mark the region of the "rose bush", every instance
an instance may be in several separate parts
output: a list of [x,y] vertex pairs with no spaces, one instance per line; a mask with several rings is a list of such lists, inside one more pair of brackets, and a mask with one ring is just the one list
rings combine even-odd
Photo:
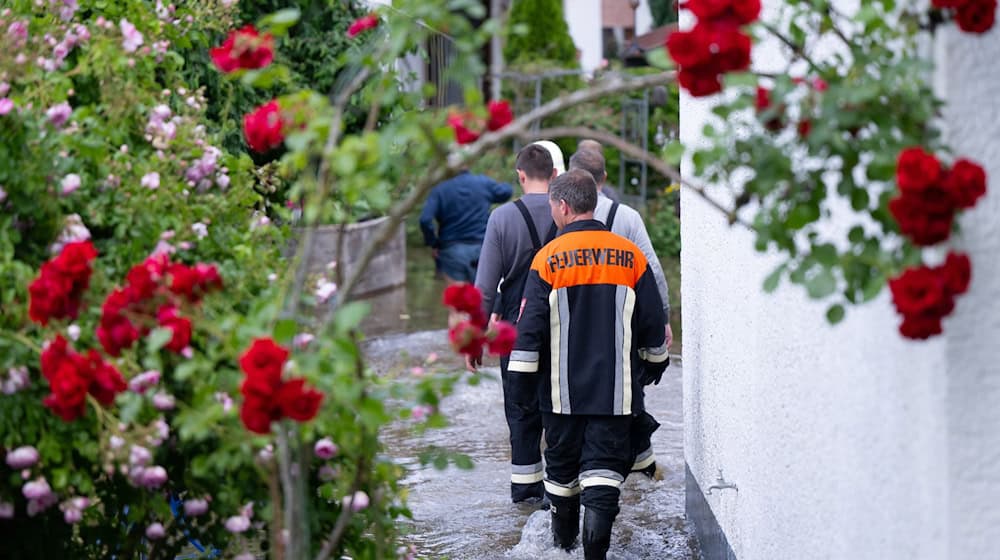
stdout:
[[[666,156],[673,162],[690,156],[694,178],[686,185],[711,184],[729,187],[729,199],[716,206],[756,233],[756,250],[781,255],[781,263],[765,281],[765,290],[774,290],[783,278],[804,286],[811,298],[835,298],[826,315],[833,324],[843,319],[847,306],[875,299],[886,284],[912,286],[916,277],[929,278],[932,267],[921,263],[940,261],[945,251],[932,247],[947,241],[957,228],[957,212],[970,208],[986,191],[987,179],[980,164],[957,156],[949,166],[940,159],[948,153],[933,119],[940,103],[925,80],[927,63],[915,38],[954,18],[961,30],[980,34],[992,28],[996,4],[993,0],[961,2],[933,1],[932,6],[871,1],[853,13],[843,13],[830,3],[784,2],[767,21],[759,21],[759,0],[691,0],[684,5],[697,18],[694,27],[668,36],[666,46],[678,67],[680,85],[693,97],[705,97],[725,90],[725,96],[713,100],[715,117],[706,128],[707,146],[687,150],[678,143],[668,146]],[[943,292],[931,309],[907,312],[905,290],[893,288],[894,300],[902,316],[901,335],[920,339],[941,332],[940,319],[954,308],[953,296],[961,292]],[[786,64],[762,73],[749,68],[749,49],[740,29],[749,29],[758,42],[769,41],[785,48]],[[853,224],[842,234],[833,233],[827,224],[830,219]],[[817,46],[825,41],[838,55],[821,57]]]
[[[305,309],[283,315],[283,304],[297,288],[283,260],[287,228],[255,211],[265,203],[254,187],[254,164],[247,156],[221,149],[222,123],[211,121],[200,85],[185,80],[177,51],[195,46],[212,53],[220,72],[281,72],[272,55],[295,15],[284,13],[233,33],[235,2],[218,1],[177,4],[135,2],[12,2],[0,12],[0,362],[0,532],[6,551],[19,558],[82,557],[172,557],[197,539],[226,556],[283,545],[290,525],[282,493],[303,497],[293,507],[314,513],[298,525],[318,536],[304,551],[316,553],[344,511],[354,518],[339,530],[335,551],[363,557],[394,555],[395,518],[407,513],[396,484],[401,470],[382,456],[377,431],[388,420],[418,416],[422,425],[441,425],[436,401],[456,376],[427,376],[392,393],[358,362],[356,328],[365,308],[343,305],[325,328]],[[256,347],[255,339],[290,349],[288,359],[265,371],[240,361]],[[285,138],[282,124],[264,119],[263,145],[274,147]],[[340,452],[304,453],[317,441],[331,442]],[[294,463],[301,492],[283,484]],[[456,460],[457,455],[439,452],[427,460]]]

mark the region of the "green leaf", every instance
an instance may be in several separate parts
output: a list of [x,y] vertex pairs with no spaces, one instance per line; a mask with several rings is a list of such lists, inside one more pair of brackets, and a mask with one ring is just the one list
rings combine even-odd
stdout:
[[842,321],[845,315],[845,310],[842,304],[835,304],[828,309],[826,315],[828,322],[832,325],[837,324]]
[[674,69],[674,63],[664,47],[658,47],[658,48],[645,52],[645,58],[648,64],[653,67],[665,70]]
[[848,234],[848,239],[853,243],[861,243],[865,238],[865,232],[863,226],[855,226],[851,228]]
[[685,150],[685,146],[678,140],[676,140],[671,142],[664,147],[663,154],[665,159],[670,165],[677,166],[681,163]]
[[824,268],[812,278],[807,279],[805,283],[808,295],[814,299],[821,299],[830,295],[836,290],[837,286],[836,278],[829,269]]
[[298,325],[296,321],[292,319],[282,319],[277,322],[274,328],[273,334],[275,341],[281,344],[289,344],[292,340],[294,336],[298,331]]
[[835,247],[831,244],[824,244],[813,247],[812,254],[815,259],[821,264],[827,267],[835,266],[838,262],[838,253]]
[[453,458],[454,464],[459,468],[465,470],[470,470],[474,468],[473,462],[467,455],[461,454],[456,454]]
[[281,36],[285,34],[289,28],[299,21],[301,13],[298,9],[292,8],[287,8],[268,15],[261,19],[258,23],[258,27],[266,29],[276,36]]
[[786,220],[786,227],[791,230],[797,230],[814,221],[820,217],[820,212],[817,204],[800,204],[790,211]]
[[779,285],[781,277],[786,269],[786,264],[783,263],[779,266],[766,277],[763,286],[766,293],[773,293]]
[[150,353],[155,353],[168,343],[173,338],[173,330],[169,328],[160,327],[153,330],[147,338],[147,351]]
[[338,310],[334,318],[334,323],[338,332],[343,332],[351,330],[357,327],[369,312],[371,305],[367,302],[352,302],[345,305]]
[[198,371],[201,365],[199,361],[190,360],[182,363],[175,368],[173,375],[174,379],[178,381],[184,381],[188,379]]
[[728,73],[724,75],[724,85],[727,87],[755,87],[758,82],[758,78],[755,74],[747,72],[738,72],[734,73]]

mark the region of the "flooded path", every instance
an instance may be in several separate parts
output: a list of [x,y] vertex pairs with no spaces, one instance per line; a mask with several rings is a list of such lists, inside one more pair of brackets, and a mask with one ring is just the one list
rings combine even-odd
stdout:
[[[442,410],[451,425],[417,435],[403,426],[393,426],[384,434],[391,456],[411,470],[403,482],[409,489],[408,502],[414,516],[410,540],[421,557],[460,560],[536,559],[540,558],[565,559],[583,558],[581,548],[570,554],[552,549],[548,512],[509,503],[509,447],[496,362],[483,370],[488,374],[479,385],[458,384],[456,391],[442,402]],[[652,437],[664,478],[655,482],[637,474],[629,477],[622,491],[622,510],[616,522],[609,560],[696,560],[696,541],[684,518],[684,479],[681,368],[671,365],[658,386],[650,386],[646,404],[662,426]],[[446,330],[384,336],[370,341],[364,346],[373,366],[379,371],[418,365],[429,352],[437,352],[441,357],[440,366],[453,372],[463,364],[448,348]],[[418,456],[427,446],[439,446],[467,454],[476,464],[471,471],[452,467],[443,471],[420,466]]]

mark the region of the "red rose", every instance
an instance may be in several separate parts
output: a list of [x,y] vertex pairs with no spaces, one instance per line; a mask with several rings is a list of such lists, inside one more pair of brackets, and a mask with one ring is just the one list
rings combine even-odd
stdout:
[[503,321],[498,321],[495,326],[495,330],[488,342],[488,350],[491,355],[502,356],[510,355],[517,337],[517,332],[515,327],[510,323]]
[[684,6],[693,13],[701,20],[722,20],[740,24],[748,24],[756,21],[759,17],[761,9],[761,0],[689,0]]
[[471,120],[471,115],[454,112],[448,116],[447,121],[448,125],[452,127],[455,133],[456,142],[461,145],[475,142],[479,137],[479,133],[473,131],[466,126],[467,120]]
[[74,315],[79,306],[79,301],[74,303],[72,296],[73,287],[72,280],[60,274],[51,263],[43,263],[40,274],[29,286],[29,318],[33,321],[42,325],[47,325],[50,319],[59,319]]
[[713,54],[712,49],[712,34],[708,26],[699,24],[686,31],[674,31],[667,37],[666,44],[667,49],[672,59],[681,69],[711,63]]
[[132,267],[126,275],[126,282],[137,300],[144,300],[152,297],[158,285],[158,278],[154,277],[152,271],[143,263]]
[[982,167],[974,162],[967,159],[959,159],[946,174],[943,183],[944,188],[951,196],[957,206],[961,208],[970,208],[974,206],[979,198],[986,193],[986,174]]
[[957,295],[965,293],[968,289],[971,279],[971,262],[968,256],[962,253],[949,252],[945,261],[941,266],[935,269],[943,279],[945,290],[952,295]]
[[116,395],[126,390],[127,385],[118,370],[113,366],[105,362],[95,350],[89,350],[88,358],[93,376],[89,386],[89,391],[99,403],[105,406],[110,406],[114,401]]
[[513,114],[508,101],[504,100],[498,101],[490,101],[488,104],[489,119],[487,125],[488,130],[493,131],[499,130],[513,121]]
[[257,30],[250,24],[239,30],[230,32],[223,44],[210,50],[210,55],[214,64],[223,72],[230,73],[238,69],[257,69],[262,68],[270,64],[274,56],[274,41],[271,33],[260,36]]
[[[755,107],[758,113],[763,113],[769,110],[772,105],[771,95],[772,91],[769,89],[758,85],[756,90]],[[779,131],[783,128],[784,124],[780,115],[776,114],[763,123],[766,128],[773,132]],[[783,106],[776,109],[777,114],[783,112]]]
[[91,373],[86,358],[69,351],[49,372],[48,378],[51,393],[43,400],[43,404],[65,421],[72,421],[81,416],[85,413],[86,396],[90,382]]
[[280,413],[277,407],[272,404],[270,400],[251,396],[247,396],[242,405],[240,411],[240,418],[246,428],[250,431],[259,434],[268,434],[271,430],[271,423],[280,419]]
[[270,338],[254,339],[250,347],[240,358],[240,365],[247,376],[240,390],[246,395],[254,395],[264,398],[271,398],[281,386],[281,377],[284,365],[289,355],[288,350],[278,345]]
[[375,28],[379,25],[379,17],[375,14],[369,14],[357,19],[350,25],[347,32],[347,37],[352,38],[367,30]]
[[677,78],[680,85],[688,90],[689,94],[695,97],[703,97],[717,93],[722,90],[722,84],[719,78],[719,73],[715,68],[708,66],[700,66],[691,68],[682,68],[678,71]]
[[318,412],[324,396],[321,392],[315,389],[305,387],[305,379],[297,378],[282,384],[276,395],[275,400],[283,415],[300,422],[312,420]]
[[273,100],[255,109],[257,110],[244,116],[244,132],[247,144],[253,150],[260,153],[266,152],[281,145],[284,141],[284,136],[282,131],[283,125],[280,106],[277,101]]
[[198,284],[200,277],[193,268],[181,263],[176,263],[171,265],[168,271],[170,278],[170,291],[193,301],[195,289]]
[[927,153],[920,147],[911,147],[903,150],[898,156],[896,176],[900,191],[904,194],[917,194],[921,191],[935,184],[939,181],[942,169],[939,160],[932,154]]
[[486,340],[482,328],[470,321],[461,321],[449,330],[449,339],[454,350],[459,353],[475,357],[481,356],[482,352],[482,347]]
[[198,290],[202,293],[205,293],[223,288],[223,281],[215,265],[211,265],[203,263],[199,263],[194,266],[194,271],[198,278],[197,283]]
[[57,335],[55,339],[45,344],[40,356],[41,371],[44,377],[50,381],[64,361],[69,359],[70,354],[68,348],[68,343],[61,335]]
[[75,318],[78,314],[83,294],[88,287],[92,271],[91,262],[98,255],[90,241],[68,243],[58,255],[41,266],[39,276],[29,286],[29,319],[45,326],[51,319]]
[[899,327],[899,331],[904,337],[912,339],[925,339],[942,332],[941,317],[933,314],[924,314],[920,315],[910,315],[904,316],[903,320]]
[[158,312],[157,319],[161,327],[169,328],[172,332],[172,338],[165,346],[168,350],[180,354],[190,343],[192,332],[192,324],[189,318],[180,317],[175,306],[162,306]]
[[752,41],[750,37],[734,27],[723,25],[714,25],[712,31],[714,54],[713,60],[719,70],[723,72],[746,70],[750,66],[751,58]]
[[67,422],[73,421],[84,414],[88,387],[88,380],[78,374],[76,367],[71,359],[61,364],[59,369],[50,381],[50,387],[51,393],[43,399],[43,404],[50,409],[58,416]]
[[800,137],[807,138],[811,132],[811,120],[805,119],[798,123],[797,127],[797,131]]
[[442,300],[444,305],[452,308],[457,311],[471,314],[481,309],[482,297],[480,291],[472,284],[463,282],[448,286],[444,291]]
[[103,317],[100,324],[96,330],[96,334],[101,345],[108,354],[116,357],[120,355],[122,350],[131,347],[141,336],[139,331],[124,315],[111,315]]
[[972,33],[982,34],[988,31],[993,27],[995,20],[997,5],[997,0],[977,0],[973,1],[969,1],[957,7],[957,10],[955,18],[958,26],[961,30]]
[[953,305],[950,295],[946,292],[944,281],[938,272],[926,266],[922,266],[914,268],[909,268],[900,275],[889,280],[889,285],[895,307],[903,316],[926,314],[942,316],[950,311]]
[[97,252],[90,241],[68,243],[65,245],[60,253],[54,260],[62,274],[74,279],[74,283],[83,285],[83,289],[86,289],[91,273],[91,262],[97,257]]
[[945,240],[950,236],[954,215],[954,211],[937,212],[931,211],[916,197],[900,196],[891,200],[888,205],[888,209],[898,223],[900,232],[910,238],[915,245],[928,246]]

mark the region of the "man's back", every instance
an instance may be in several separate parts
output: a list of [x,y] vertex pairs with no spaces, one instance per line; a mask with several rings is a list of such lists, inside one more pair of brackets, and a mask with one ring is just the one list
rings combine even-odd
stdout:
[[[452,243],[477,243],[482,241],[492,205],[509,199],[512,194],[512,188],[509,184],[499,183],[485,176],[464,172],[441,183],[434,188],[428,198],[423,210],[420,221],[426,244],[433,247],[438,247]],[[438,222],[438,229],[435,233],[434,220]]]
[[[633,242],[640,249],[647,260],[657,284],[663,306],[665,316],[669,318],[669,297],[668,286],[660,263],[651,242],[641,216],[636,210],[625,204],[619,204],[615,212],[615,216],[610,229],[614,233],[620,235]],[[599,196],[594,215],[595,219],[607,225],[611,209],[615,202],[605,196]]]
[[[536,249],[526,223],[515,202],[510,202],[496,208],[489,217],[475,281],[475,285],[483,295],[483,303],[486,313],[493,310],[498,286],[502,278],[509,291],[513,285],[508,280],[514,280],[523,286],[523,279],[515,279],[511,276],[522,270],[525,277]],[[544,193],[530,193],[520,197],[528,211],[540,240],[544,243],[553,223],[548,202],[548,195]],[[516,318],[516,310],[501,310],[502,319],[509,320]],[[518,303],[521,298],[521,293],[511,295]]]
[[572,223],[534,257],[525,294],[526,304],[515,352],[511,356],[510,371],[540,372],[541,394],[549,397],[540,400],[541,410],[561,414],[628,415],[643,409],[639,360],[645,359],[646,349],[655,349],[665,355],[663,318],[655,283],[644,256],[635,244],[606,230],[596,219]]

